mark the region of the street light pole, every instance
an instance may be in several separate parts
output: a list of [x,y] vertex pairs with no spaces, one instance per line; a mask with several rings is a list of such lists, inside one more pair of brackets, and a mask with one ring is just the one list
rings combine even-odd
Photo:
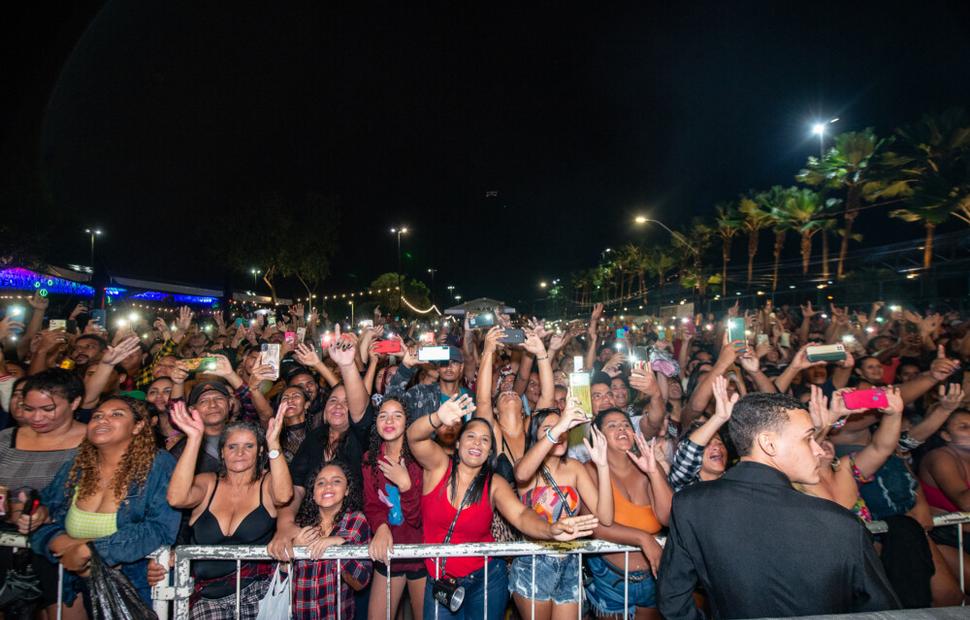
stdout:
[[93,275],[95,268],[94,262],[95,250],[95,237],[103,234],[101,230],[97,228],[89,228],[84,230],[90,237],[90,266]]
[[355,308],[354,301],[349,299],[348,303],[350,304],[351,308],[351,328],[352,330],[355,324]]
[[393,227],[389,230],[392,234],[396,234],[397,240],[397,269],[398,293],[395,304],[396,305],[395,310],[399,312],[400,306],[400,299],[403,294],[403,291],[401,275],[401,236],[409,231],[405,225],[400,227]]
[[431,301],[433,306],[435,302],[435,294],[434,296],[435,289],[435,285],[434,283],[435,279],[435,275],[438,269],[434,268],[428,268],[427,271],[431,276],[431,291],[430,289],[431,296]]
[[697,249],[690,245],[686,238],[680,233],[671,229],[661,221],[639,215],[634,218],[634,223],[639,224],[653,223],[658,225],[668,232],[674,239],[686,247],[695,254],[699,253]]
[[818,135],[820,152],[819,161],[821,162],[824,157],[825,152],[824,149],[824,137],[828,126],[838,121],[839,117],[835,117],[825,122],[816,122],[812,127],[812,132]]
[[254,294],[257,286],[257,277],[261,272],[262,271],[254,268],[251,268],[250,271],[253,276],[254,292]]

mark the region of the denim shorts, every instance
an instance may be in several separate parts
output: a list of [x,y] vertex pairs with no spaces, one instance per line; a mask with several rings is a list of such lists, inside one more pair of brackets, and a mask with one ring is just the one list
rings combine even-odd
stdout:
[[[610,564],[599,556],[586,556],[590,579],[585,584],[585,590],[589,603],[600,615],[622,615],[624,604],[624,571]],[[656,585],[652,574],[647,570],[641,571],[629,571],[627,616],[633,617],[636,607],[647,608],[656,607],[655,591]]]
[[[552,601],[557,604],[578,603],[580,599],[579,584],[579,555],[556,556],[552,555],[535,555],[517,556],[512,563],[509,579],[509,591],[525,598],[540,601]],[[535,561],[535,595],[533,591],[533,557]]]

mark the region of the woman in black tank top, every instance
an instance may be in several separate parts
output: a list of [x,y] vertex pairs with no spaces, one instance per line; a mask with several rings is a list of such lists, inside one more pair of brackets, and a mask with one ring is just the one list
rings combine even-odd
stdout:
[[[226,427],[219,441],[220,472],[194,475],[194,467],[203,439],[203,422],[198,412],[176,403],[171,414],[172,419],[187,435],[186,446],[177,464],[168,488],[168,500],[173,507],[192,510],[190,522],[193,544],[210,545],[268,544],[275,532],[277,507],[286,504],[292,498],[293,488],[287,464],[281,456],[279,437],[282,426],[283,407],[269,423],[265,436],[261,428],[246,422],[235,422]],[[191,599],[191,618],[235,617],[236,561],[202,561],[194,563],[195,591]],[[274,565],[266,562],[243,562],[240,569],[240,617],[246,619],[256,618],[259,601],[265,593]]]

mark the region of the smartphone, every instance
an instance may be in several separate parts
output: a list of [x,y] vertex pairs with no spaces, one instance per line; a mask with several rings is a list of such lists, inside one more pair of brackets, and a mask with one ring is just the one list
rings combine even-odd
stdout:
[[299,327],[296,331],[296,343],[301,344],[305,342],[306,334],[306,327]]
[[825,361],[829,362],[834,361],[843,361],[847,358],[844,344],[833,344],[831,345],[819,345],[807,347],[806,352],[807,358],[809,362]]
[[847,409],[874,409],[885,408],[889,406],[888,399],[884,389],[878,388],[855,390],[842,393],[843,400]]
[[106,325],[106,311],[103,309],[94,309],[90,311],[90,320],[95,322],[104,328]]
[[505,336],[499,341],[506,344],[519,344],[524,342],[525,338],[524,330],[515,328],[504,329]]
[[66,329],[67,321],[64,319],[50,319],[48,328],[51,330],[62,330]]
[[758,346],[769,343],[769,336],[766,334],[759,333],[756,338],[756,342]]
[[626,339],[627,332],[626,328],[619,328],[615,330],[615,338],[618,340],[622,340]]
[[427,346],[425,347],[421,347],[418,352],[418,359],[422,362],[431,362],[450,361],[450,347],[446,346]]
[[358,326],[361,328],[372,328],[374,325],[374,321],[371,319],[365,319],[358,322]]
[[490,312],[480,313],[481,314],[472,315],[469,319],[469,326],[471,329],[475,329],[491,327],[495,325],[495,314]]
[[266,316],[267,322],[267,326],[275,326],[277,322],[277,318],[275,315],[271,314]]
[[660,340],[666,340],[666,331],[664,327],[662,326],[657,326],[657,339]]
[[237,317],[234,321],[235,328],[248,328],[250,325],[250,321],[247,319],[241,317]]
[[292,331],[284,331],[284,342],[292,347],[295,347],[296,341],[296,332]]
[[790,338],[790,332],[782,332],[779,339],[779,343],[781,347],[789,348],[791,347]]
[[217,363],[217,359],[213,357],[199,357],[197,358],[190,358],[182,360],[182,363],[190,373],[201,373],[210,372],[216,368]]
[[631,349],[628,359],[631,363],[645,362],[649,361],[650,350],[649,347],[643,346],[636,346]]
[[392,355],[398,355],[402,353],[401,341],[394,339],[381,339],[376,342],[374,352],[379,354]]
[[280,345],[277,343],[263,343],[261,346],[261,352],[259,361],[260,365],[268,365],[273,367],[274,372],[270,379],[275,380],[279,379],[280,359]]
[[435,345],[435,334],[429,331],[421,334],[419,340],[420,344],[425,345]]
[[747,342],[744,319],[735,317],[728,320],[728,338],[730,342],[740,342],[745,343]]
[[[568,397],[578,399],[580,407],[588,419],[592,419],[592,414],[591,393],[590,389],[591,383],[591,374],[583,371],[583,365],[584,361],[582,356],[574,356],[573,361],[574,371],[569,375],[568,390]],[[570,442],[580,442],[583,431],[575,429],[575,436],[571,431],[570,436]]]

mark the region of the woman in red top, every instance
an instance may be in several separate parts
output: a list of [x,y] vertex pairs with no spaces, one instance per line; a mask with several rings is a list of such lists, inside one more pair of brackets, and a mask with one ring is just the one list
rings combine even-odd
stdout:
[[[363,481],[364,511],[374,535],[368,548],[375,568],[367,616],[373,620],[380,620],[386,617],[387,566],[383,563],[395,544],[421,543],[421,523],[422,468],[411,455],[404,439],[407,417],[404,405],[398,399],[386,398],[381,404],[371,431],[370,447],[363,460]],[[423,560],[398,560],[392,563],[391,578],[391,607],[390,616],[394,619],[406,584],[414,618],[421,618],[427,573]],[[399,510],[391,508],[388,503],[396,503]]]
[[[454,525],[448,544],[479,542],[493,542],[490,529],[494,508],[510,523],[528,538],[565,541],[589,535],[598,522],[594,515],[566,517],[551,523],[520,502],[512,487],[499,476],[493,476],[492,464],[496,450],[492,425],[480,418],[472,418],[462,425],[454,455],[450,457],[431,438],[433,431],[443,425],[452,425],[476,409],[469,394],[450,398],[437,411],[415,420],[408,429],[408,440],[411,452],[423,469],[423,487],[426,491],[422,497],[423,543],[444,544],[449,529]],[[486,567],[482,557],[428,559],[425,566],[433,579],[427,579],[424,602],[424,617],[445,620],[452,618],[484,618],[494,620],[502,617],[508,600],[507,570],[505,561],[493,561]],[[454,578],[464,590],[464,602],[454,614],[445,605],[439,605],[433,595],[435,578]],[[487,608],[484,585],[486,570],[488,579]]]

